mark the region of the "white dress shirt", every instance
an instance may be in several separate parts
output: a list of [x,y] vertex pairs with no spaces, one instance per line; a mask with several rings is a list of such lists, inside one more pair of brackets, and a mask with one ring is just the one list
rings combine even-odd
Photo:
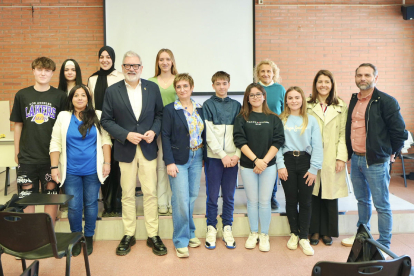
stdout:
[[135,89],[130,86],[125,80],[125,83],[127,90],[128,95],[134,114],[137,120],[139,119],[141,113],[142,107],[142,97],[141,82],[139,82]]

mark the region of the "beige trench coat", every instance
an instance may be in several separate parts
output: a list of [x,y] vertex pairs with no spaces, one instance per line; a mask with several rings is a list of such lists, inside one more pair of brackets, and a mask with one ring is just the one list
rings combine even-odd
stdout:
[[323,183],[322,190],[322,199],[334,199],[348,196],[348,188],[346,182],[346,171],[345,169],[338,173],[335,172],[336,160],[347,162],[347,149],[345,139],[345,128],[347,117],[347,106],[343,101],[339,99],[339,105],[332,105],[327,108],[325,115],[323,114],[322,109],[319,103],[308,103],[307,108],[308,114],[313,115],[317,120],[321,131],[323,142],[323,155],[324,157],[322,167],[318,172],[313,191],[313,195],[317,196],[319,193],[321,182]]

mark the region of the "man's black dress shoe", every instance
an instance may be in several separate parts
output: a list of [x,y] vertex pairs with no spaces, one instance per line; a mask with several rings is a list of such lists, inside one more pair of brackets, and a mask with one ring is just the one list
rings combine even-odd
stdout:
[[136,240],[135,236],[124,235],[124,236],[121,241],[116,250],[116,254],[122,256],[127,255],[130,251],[132,246],[136,244]]
[[322,240],[324,244],[328,246],[332,245],[333,241],[331,237],[327,236],[322,236]]
[[159,256],[167,254],[167,249],[159,236],[156,236],[152,237],[148,237],[147,242],[147,246],[151,247],[154,254]]

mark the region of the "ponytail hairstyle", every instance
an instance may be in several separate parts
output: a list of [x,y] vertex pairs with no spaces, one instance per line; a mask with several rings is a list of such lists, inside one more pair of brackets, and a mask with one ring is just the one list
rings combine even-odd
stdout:
[[305,95],[303,91],[300,87],[296,86],[291,86],[287,91],[285,95],[284,102],[284,111],[280,114],[280,118],[282,121],[284,125],[285,125],[289,116],[291,112],[291,111],[287,104],[287,99],[289,92],[295,91],[301,94],[302,101],[302,105],[300,109],[300,115],[303,119],[302,128],[300,135],[302,135],[306,129],[308,124],[308,119],[306,101]]
[[99,120],[97,116],[94,108],[92,104],[92,100],[91,95],[88,88],[85,85],[81,84],[73,87],[69,93],[67,105],[67,110],[73,113],[76,112],[72,101],[76,91],[80,89],[84,90],[88,100],[88,102],[84,110],[79,113],[79,117],[80,117],[83,123],[79,127],[79,131],[82,135],[83,140],[91,129],[94,124],[96,128],[100,134],[102,134],[101,130],[101,126]]

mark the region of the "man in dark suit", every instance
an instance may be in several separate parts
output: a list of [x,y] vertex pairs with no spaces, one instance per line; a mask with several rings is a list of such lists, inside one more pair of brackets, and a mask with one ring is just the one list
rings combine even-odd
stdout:
[[158,234],[158,219],[156,158],[157,152],[156,136],[160,135],[163,105],[159,87],[154,83],[140,78],[143,68],[140,56],[132,51],[128,51],[124,56],[122,68],[125,79],[112,85],[106,90],[102,112],[101,123],[105,130],[115,138],[114,147],[114,159],[119,162],[121,171],[122,203],[122,218],[124,226],[124,236],[116,250],[117,255],[127,255],[135,243],[136,219],[136,203],[135,196],[136,178],[137,172],[142,186],[145,223],[148,236],[147,245],[151,247],[154,254],[159,255],[167,255],[167,250]]

